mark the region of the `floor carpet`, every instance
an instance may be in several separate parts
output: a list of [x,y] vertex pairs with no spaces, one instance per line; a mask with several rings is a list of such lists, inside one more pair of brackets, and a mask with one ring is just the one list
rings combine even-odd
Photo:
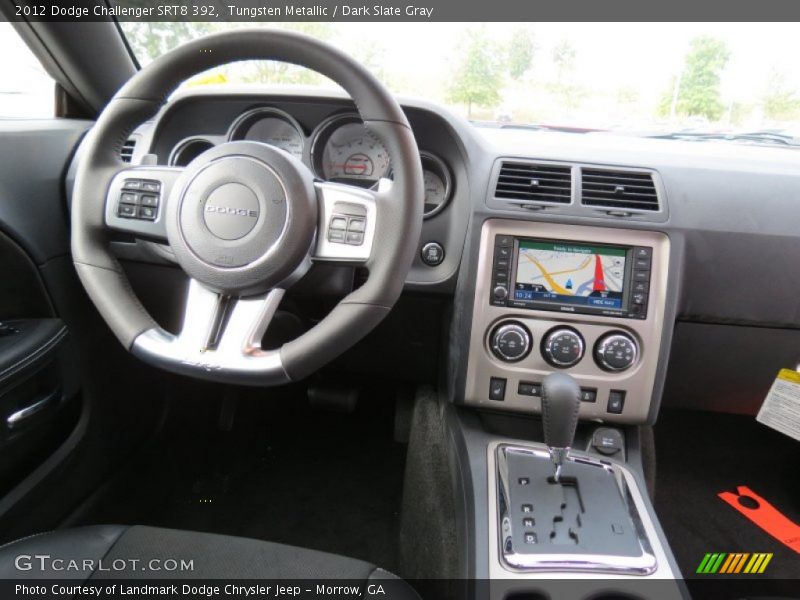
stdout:
[[800,579],[800,555],[773,538],[717,496],[722,491],[736,491],[737,486],[747,486],[795,522],[800,522],[800,443],[757,422],[753,417],[668,409],[661,414],[655,428],[657,463],[656,488],[656,510],[684,576],[688,578],[703,578],[695,573],[706,552],[771,552],[775,555],[763,575],[753,577],[779,579]]
[[77,514],[70,525],[102,523],[143,524],[242,536],[301,546],[366,560],[392,571],[396,566],[399,517],[406,446],[392,441],[392,398],[372,398],[373,402],[361,402],[354,414],[313,411],[301,397],[280,405],[259,400],[241,400],[233,431],[207,433],[173,422],[153,445],[118,475]]

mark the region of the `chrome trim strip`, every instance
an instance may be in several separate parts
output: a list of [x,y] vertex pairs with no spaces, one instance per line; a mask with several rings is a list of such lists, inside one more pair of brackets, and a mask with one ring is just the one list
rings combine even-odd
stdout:
[[[501,558],[505,566],[513,570],[566,571],[575,571],[620,573],[634,575],[649,575],[655,571],[657,564],[652,552],[650,543],[642,528],[635,506],[628,504],[627,509],[636,529],[641,554],[635,557],[594,554],[525,554],[507,550],[513,531],[513,518],[506,512],[510,502],[510,485],[506,464],[507,456],[510,452],[528,454],[531,460],[551,461],[550,452],[504,444],[497,447],[496,454],[498,483],[497,487],[500,535],[499,539]],[[626,503],[630,497],[624,478],[618,476],[618,468],[587,456],[577,457],[565,452],[562,458],[565,462],[580,463],[589,467],[600,468],[615,480]]]
[[547,447],[540,443],[516,443],[496,441],[487,446],[489,514],[489,574],[492,579],[522,578],[527,579],[552,579],[555,572],[568,572],[571,579],[590,579],[643,578],[674,579],[675,575],[671,569],[664,549],[660,544],[655,528],[645,504],[644,498],[628,468],[620,463],[598,459],[587,454],[572,450],[567,460],[601,468],[613,476],[627,505],[641,544],[642,554],[638,557],[624,557],[604,555],[555,554],[526,555],[503,552],[502,535],[508,533],[505,529],[510,526],[507,516],[503,514],[501,499],[510,495],[510,484],[503,453],[511,450],[525,452],[538,459],[551,461]]
[[173,372],[221,382],[256,385],[273,385],[292,381],[283,367],[279,349],[262,350],[260,342],[284,295],[284,289],[274,289],[265,296],[233,300],[235,304],[223,329],[216,348],[206,348],[208,327],[217,309],[217,294],[193,279],[190,283],[182,331],[177,337],[159,328],[148,329],[135,339],[131,350],[134,355],[150,364]]
[[61,388],[59,387],[54,391],[47,394],[35,402],[13,413],[6,418],[6,427],[11,430],[24,425],[26,421],[57,402],[61,394]]

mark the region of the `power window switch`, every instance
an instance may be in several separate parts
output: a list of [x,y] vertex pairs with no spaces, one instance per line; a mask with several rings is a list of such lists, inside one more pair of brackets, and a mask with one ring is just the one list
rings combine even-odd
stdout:
[[503,378],[492,377],[490,380],[489,399],[496,401],[503,401],[505,396],[506,386],[507,380]]

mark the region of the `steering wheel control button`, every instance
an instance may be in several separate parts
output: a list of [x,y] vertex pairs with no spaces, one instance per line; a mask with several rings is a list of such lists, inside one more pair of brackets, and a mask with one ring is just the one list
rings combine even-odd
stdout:
[[503,401],[505,397],[506,386],[507,380],[503,378],[493,377],[490,379],[489,394],[489,399],[495,401]]
[[490,345],[492,353],[498,358],[505,362],[516,362],[525,358],[530,353],[532,342],[532,337],[529,331],[525,326],[518,322],[512,321],[505,321],[494,328],[490,337]]
[[139,206],[137,212],[138,218],[152,221],[156,219],[157,213],[157,209],[152,206]]
[[536,397],[541,397],[541,383],[533,382],[529,382],[521,381],[518,385],[518,389],[517,391],[518,395]]
[[597,390],[594,388],[581,388],[581,398],[580,398],[582,402],[595,403],[597,399]]
[[328,233],[328,241],[335,243],[345,243],[346,230],[330,229]]
[[137,206],[130,204],[120,204],[118,208],[118,216],[125,218],[137,218]]
[[445,255],[442,245],[437,242],[428,242],[421,248],[421,259],[424,264],[428,266],[433,267],[440,265],[443,262]]
[[347,230],[347,218],[343,216],[332,216],[329,228],[332,230]]
[[623,412],[626,393],[624,390],[610,390],[607,407],[607,412],[611,414],[620,414]]
[[[122,218],[155,221],[157,217],[160,200],[160,183],[148,180],[126,179],[123,183],[119,198],[119,202],[116,215]],[[145,186],[149,186],[147,194],[140,191],[146,190]]]
[[352,232],[363,233],[366,227],[366,220],[363,218],[359,218],[350,218],[349,223],[347,228],[348,232]]
[[633,366],[636,362],[639,350],[636,341],[628,334],[621,332],[612,332],[601,337],[596,344],[594,354],[595,360],[599,367],[606,371],[615,372],[625,371]]
[[346,214],[336,213],[331,216],[328,227],[328,241],[335,243],[341,243],[349,245],[359,246],[364,243],[364,236],[366,228],[366,218],[361,215]]
[[224,240],[237,240],[243,238],[255,228],[260,212],[259,200],[251,189],[240,183],[225,183],[212,191],[207,197],[203,211],[205,224],[209,231],[217,237]]
[[583,357],[585,349],[585,343],[582,336],[575,329],[564,327],[559,327],[550,331],[544,339],[542,346],[543,355],[545,359],[549,364],[558,368],[568,368],[577,364]]
[[346,235],[346,243],[350,245],[359,245],[363,244],[364,234],[359,232],[348,231]]

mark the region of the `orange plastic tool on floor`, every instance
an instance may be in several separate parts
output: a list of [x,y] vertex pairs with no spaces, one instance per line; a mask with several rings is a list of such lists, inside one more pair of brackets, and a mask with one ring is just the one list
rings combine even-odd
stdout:
[[789,519],[768,502],[759,496],[746,486],[737,486],[737,493],[729,492],[721,492],[718,496],[770,535],[796,552],[800,554],[800,526]]

